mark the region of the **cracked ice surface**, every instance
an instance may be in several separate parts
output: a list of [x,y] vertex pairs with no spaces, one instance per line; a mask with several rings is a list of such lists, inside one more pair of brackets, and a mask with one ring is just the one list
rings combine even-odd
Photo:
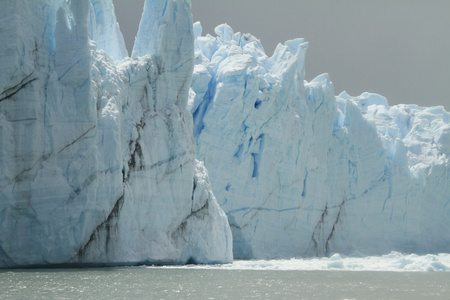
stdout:
[[343,93],[336,97],[333,86],[327,74],[320,75],[310,82],[304,80],[305,53],[308,45],[303,39],[292,40],[278,46],[271,58],[266,55],[260,41],[250,34],[235,33],[227,24],[216,27],[217,37],[201,35],[201,25],[197,22],[194,26],[195,42],[195,65],[188,106],[194,117],[194,134],[197,143],[199,159],[203,160],[209,172],[214,192],[221,206],[227,214],[233,234],[235,258],[283,258],[340,253],[348,254],[357,251],[367,254],[379,254],[394,251],[434,253],[450,251],[450,227],[449,114],[442,107],[424,108],[412,105],[389,106],[386,99],[380,95],[365,93],[356,98]]
[[[189,1],[182,0],[147,0],[136,43],[151,50],[144,53],[141,47],[133,59],[127,58],[122,38],[116,22],[111,1],[82,0],[78,1],[6,0],[0,12],[1,28],[0,119],[0,267],[70,263],[118,264],[153,263],[181,264],[190,261],[199,263],[228,262],[232,260],[231,232],[225,215],[218,205],[210,187],[206,170],[195,158],[195,143],[192,132],[192,117],[185,109],[193,65],[193,36]],[[163,44],[149,40],[149,34],[157,34]]]

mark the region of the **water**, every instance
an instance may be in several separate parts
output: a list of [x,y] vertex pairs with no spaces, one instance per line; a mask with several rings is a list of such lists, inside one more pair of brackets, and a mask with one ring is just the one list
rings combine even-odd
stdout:
[[450,271],[450,254],[419,256],[392,253],[388,256],[353,258],[336,255],[329,258],[262,261],[237,261],[232,264],[217,266],[148,267],[131,267],[76,269],[40,269],[18,270],[0,270],[0,299],[409,299],[450,299]]
[[368,272],[326,271],[272,271],[250,270],[190,269],[147,268],[142,267],[124,268],[41,270],[27,270],[9,271],[0,273],[0,299],[251,299],[418,299],[448,299],[450,295],[450,274],[446,272]]

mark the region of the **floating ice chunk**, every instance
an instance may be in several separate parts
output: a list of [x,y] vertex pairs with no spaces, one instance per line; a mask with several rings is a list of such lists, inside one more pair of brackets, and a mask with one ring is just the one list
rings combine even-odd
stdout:
[[343,269],[344,267],[344,263],[340,255],[338,254],[333,254],[329,259],[329,261],[327,265],[328,268],[337,269]]

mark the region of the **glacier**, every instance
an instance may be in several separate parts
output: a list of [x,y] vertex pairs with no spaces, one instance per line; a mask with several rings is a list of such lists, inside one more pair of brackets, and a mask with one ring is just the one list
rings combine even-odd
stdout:
[[398,252],[425,254],[450,251],[450,169],[450,114],[442,107],[425,108],[414,105],[389,106],[387,98],[368,92],[356,97],[343,92],[336,96],[331,79],[324,73],[309,82],[305,79],[305,61],[308,44],[303,38],[280,43],[271,57],[267,56],[260,41],[252,35],[235,32],[226,23],[215,28],[216,36],[202,36],[201,23],[192,24],[189,0],[146,0],[131,58],[127,53],[111,0],[4,0],[0,13],[0,268],[21,266],[228,263],[234,259],[266,259],[357,254],[376,255]]
[[224,263],[232,261],[232,237],[226,216],[219,206],[211,189],[207,172],[203,164],[196,159],[192,117],[186,109],[194,61],[194,47],[190,2],[186,0],[146,0],[133,57],[129,59],[114,13],[112,0],[6,0],[1,2],[0,19],[0,180],[0,267],[37,266],[68,264],[78,265],[91,264],[111,265],[147,263],[153,264]]
[[238,259],[264,259],[319,256],[327,256],[335,253],[350,254],[358,251],[367,255],[385,254],[395,251],[410,253],[437,253],[450,251],[450,173],[449,166],[450,144],[450,114],[441,107],[424,108],[413,105],[399,105],[390,107],[385,97],[368,92],[354,98],[344,92],[337,96],[328,74],[319,75],[308,83],[305,79],[305,55],[309,44],[300,38],[279,44],[271,57],[267,56],[260,41],[252,35],[235,32],[226,23],[215,28],[216,36],[202,36],[201,23],[194,23],[195,63],[188,107],[194,118],[194,134],[197,145],[197,154],[209,171],[212,187],[219,203],[227,215],[233,233],[234,257]]

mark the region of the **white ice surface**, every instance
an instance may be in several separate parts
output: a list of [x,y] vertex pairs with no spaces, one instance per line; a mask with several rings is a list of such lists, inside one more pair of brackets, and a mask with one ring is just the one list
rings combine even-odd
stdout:
[[199,159],[204,161],[209,172],[214,192],[221,206],[227,214],[233,233],[235,258],[278,258],[324,256],[337,252],[347,254],[357,251],[372,255],[396,251],[410,253],[429,253],[450,252],[450,170],[449,166],[450,142],[450,115],[442,107],[424,108],[413,105],[389,106],[385,98],[376,94],[366,93],[354,98],[344,92],[336,97],[333,85],[328,75],[323,74],[308,82],[304,80],[305,55],[308,44],[301,38],[278,45],[272,57],[266,55],[260,41],[250,34],[235,33],[227,24],[216,27],[217,37],[201,35],[201,26],[198,22],[194,26],[195,37],[195,67],[188,105],[194,117],[194,131]]
[[119,60],[129,56],[126,48],[125,42],[119,27],[114,10],[114,6],[112,1],[96,0],[91,0],[91,5],[89,23],[90,39],[94,41],[99,49],[101,49],[110,55],[114,60]]
[[[212,192],[206,170],[196,159],[192,117],[185,108],[193,65],[193,35],[189,0],[147,0],[136,43],[150,48],[150,52],[124,59],[123,41],[113,14],[112,1],[80,0],[8,0],[1,3],[0,18],[0,58],[0,267],[72,263],[115,264],[133,264],[145,262],[180,264],[190,261],[199,263],[230,262],[232,258],[232,243],[229,225]],[[156,32],[160,40],[155,41],[148,38]]]
[[[360,251],[367,254],[389,253],[393,250],[408,253],[431,253],[450,252],[450,174],[449,170],[450,140],[449,114],[442,107],[424,108],[412,105],[389,106],[384,96],[366,93],[354,98],[343,92],[336,97],[332,83],[326,73],[309,82],[304,81],[305,56],[308,45],[303,39],[292,40],[278,46],[272,57],[267,57],[259,40],[249,34],[235,33],[227,24],[216,27],[217,37],[201,35],[201,24],[191,25],[190,3],[186,0],[147,0],[132,58],[125,58],[123,42],[112,9],[111,1],[81,0],[5,0],[0,11],[0,59],[0,267],[36,264],[85,263],[133,264],[140,263],[230,262],[233,248],[237,258],[275,258],[340,255],[316,260],[327,262],[327,267],[346,267],[344,255]],[[442,256],[425,256],[433,260]],[[225,211],[228,221],[217,202]]]

